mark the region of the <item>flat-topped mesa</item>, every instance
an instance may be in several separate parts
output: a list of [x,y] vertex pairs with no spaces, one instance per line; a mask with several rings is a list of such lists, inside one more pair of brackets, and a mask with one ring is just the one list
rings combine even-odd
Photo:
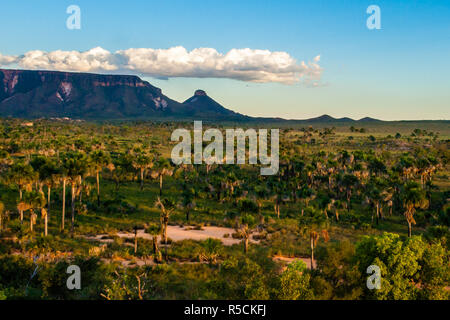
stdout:
[[102,118],[128,118],[151,117],[158,113],[171,111],[175,108],[181,109],[178,103],[165,97],[160,89],[134,75],[112,75],[85,73],[30,70],[9,70],[0,69],[0,116],[9,116],[34,118],[39,117]]
[[15,117],[28,119],[45,117],[50,118],[95,119],[151,119],[170,118],[208,120],[246,120],[246,117],[225,108],[208,96],[204,90],[196,90],[193,96],[182,104],[164,95],[160,89],[134,75],[102,74],[50,71],[28,70],[10,70],[0,69],[0,117]]
[[84,83],[96,86],[109,87],[118,86],[141,87],[146,87],[151,85],[147,82],[142,80],[139,77],[131,75],[105,75],[99,74],[79,73],[48,71],[9,70],[0,70],[3,74],[3,83],[10,91],[17,85],[19,81],[31,81],[36,84],[41,84],[45,82],[72,82]]
[[199,90],[201,89],[195,91],[194,96],[207,96],[206,92],[203,90]]

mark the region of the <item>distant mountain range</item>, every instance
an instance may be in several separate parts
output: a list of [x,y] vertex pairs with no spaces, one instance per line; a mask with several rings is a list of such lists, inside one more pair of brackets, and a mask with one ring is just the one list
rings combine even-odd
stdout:
[[[0,117],[37,118],[67,117],[77,119],[173,119],[186,120],[190,119],[214,121],[286,121],[280,118],[269,118],[251,117],[234,112],[224,107],[211,98],[202,90],[197,90],[192,97],[181,103],[171,99],[163,94],[161,90],[136,76],[120,75],[109,75],[47,71],[7,70],[0,69]],[[349,118],[335,119],[327,114],[316,118],[298,121],[323,123],[330,122],[356,122]],[[371,121],[381,121],[370,118],[364,118],[358,121],[366,122]]]

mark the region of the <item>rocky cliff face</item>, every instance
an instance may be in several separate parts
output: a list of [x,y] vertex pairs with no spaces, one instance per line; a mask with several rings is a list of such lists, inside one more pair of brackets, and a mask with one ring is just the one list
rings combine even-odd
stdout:
[[132,119],[171,118],[207,120],[236,120],[248,118],[226,109],[212,99],[202,90],[197,90],[192,98],[181,104],[163,95],[161,89],[157,88],[135,76],[121,75],[106,75],[47,71],[0,70],[0,116],[7,117],[35,118],[42,117],[65,117],[85,119]]
[[179,103],[168,98],[162,94],[161,90],[135,76],[87,74],[45,71],[0,70],[0,116],[25,117],[29,118],[38,117],[53,117],[104,118],[112,119],[117,118],[135,118],[160,116],[178,111],[182,111],[182,107]]

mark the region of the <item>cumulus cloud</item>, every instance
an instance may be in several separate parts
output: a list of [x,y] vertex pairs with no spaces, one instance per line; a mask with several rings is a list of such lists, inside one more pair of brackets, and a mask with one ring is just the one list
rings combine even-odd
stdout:
[[7,66],[16,63],[18,59],[18,57],[14,56],[8,56],[2,55],[0,52],[0,67],[3,66]]
[[72,71],[86,72],[107,71],[114,71],[120,69],[114,61],[116,57],[108,51],[98,47],[85,52],[71,51],[63,51],[59,50],[51,52],[47,52],[36,50],[25,53],[19,60],[19,65],[24,68],[29,69],[42,69],[49,70]]
[[[46,52],[37,50],[28,52],[13,61],[23,68],[31,69],[88,72],[125,72],[164,79],[176,77],[209,78],[226,78],[259,83],[278,82],[276,83],[293,84],[298,82],[313,83],[319,83],[323,69],[319,66],[320,56],[316,56],[311,63],[298,62],[286,52],[272,52],[268,50],[242,49],[233,49],[224,54],[212,48],[199,48],[189,51],[183,47],[179,46],[167,49],[135,48],[111,52],[99,47],[84,52],[74,51],[60,51]],[[0,66],[3,58],[0,54]]]

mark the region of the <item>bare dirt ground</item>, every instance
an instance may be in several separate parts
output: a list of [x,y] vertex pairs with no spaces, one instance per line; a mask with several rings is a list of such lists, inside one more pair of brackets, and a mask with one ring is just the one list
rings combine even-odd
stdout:
[[[218,227],[208,226],[202,227],[202,230],[197,230],[190,226],[186,226],[182,227],[178,226],[168,226],[167,235],[172,241],[193,240],[201,241],[209,238],[218,239],[225,245],[229,246],[240,243],[242,239],[234,239],[231,235],[236,231],[231,228]],[[272,260],[286,265],[298,260],[302,261],[306,264],[308,269],[311,269],[311,258],[297,257],[274,256]],[[152,265],[156,264],[150,259],[133,259],[133,261],[118,259],[116,261],[121,262],[123,266],[128,267],[135,266]],[[95,236],[86,236],[85,239],[97,241],[103,243],[107,243],[114,242],[110,235],[104,234],[100,234]],[[138,230],[137,237],[152,240],[152,236],[143,230]],[[116,235],[121,238],[134,238],[134,233],[120,232]],[[259,241],[252,239],[250,241],[254,243]],[[316,266],[316,261],[313,261],[314,269]],[[199,263],[197,262],[181,262],[184,263]],[[104,259],[106,260],[113,261],[110,259]]]
[[[183,227],[177,226],[170,226],[169,224],[167,232],[168,237],[174,241],[178,241],[187,240],[187,239],[200,241],[210,238],[221,240],[223,244],[228,246],[240,243],[242,239],[234,239],[231,235],[236,232],[233,228],[229,228],[208,226],[202,227],[202,230],[197,230],[192,227],[187,226]],[[104,243],[112,242],[113,241],[106,233],[94,236],[86,236],[85,238],[89,240],[95,240]],[[143,230],[138,230],[136,237],[151,240],[152,236]],[[134,238],[134,233],[119,232],[116,236],[123,238]],[[259,241],[252,239],[250,240],[255,243]],[[224,236],[228,235],[228,237]]]

